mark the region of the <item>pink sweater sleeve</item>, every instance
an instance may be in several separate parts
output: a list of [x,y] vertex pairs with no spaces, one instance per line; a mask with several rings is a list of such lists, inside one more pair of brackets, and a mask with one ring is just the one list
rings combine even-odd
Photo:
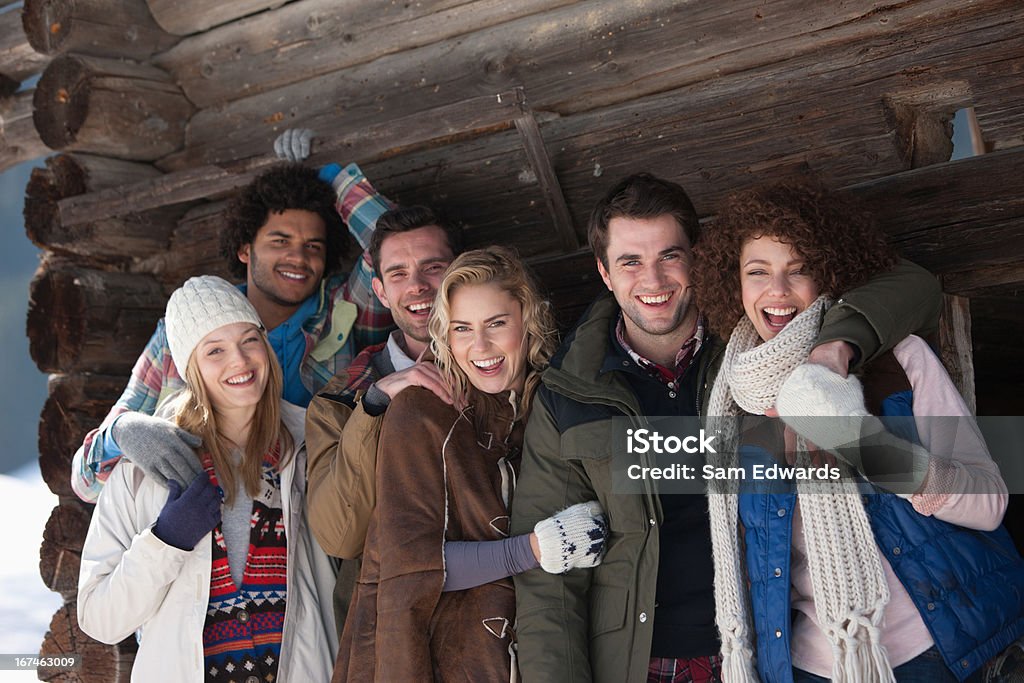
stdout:
[[894,353],[907,375],[913,390],[913,409],[916,425],[923,445],[932,456],[922,491],[911,497],[911,503],[919,513],[962,526],[982,530],[992,530],[1001,523],[1008,500],[1007,490],[998,468],[992,459],[974,419],[938,358],[920,337],[910,336],[894,348]]

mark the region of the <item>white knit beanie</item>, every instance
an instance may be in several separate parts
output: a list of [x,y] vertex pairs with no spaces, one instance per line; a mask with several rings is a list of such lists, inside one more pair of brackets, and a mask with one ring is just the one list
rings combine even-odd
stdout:
[[172,294],[167,304],[165,316],[166,335],[174,363],[183,378],[188,361],[194,349],[205,336],[219,327],[240,322],[251,323],[262,328],[262,323],[254,307],[240,290],[220,277],[205,275],[191,278]]

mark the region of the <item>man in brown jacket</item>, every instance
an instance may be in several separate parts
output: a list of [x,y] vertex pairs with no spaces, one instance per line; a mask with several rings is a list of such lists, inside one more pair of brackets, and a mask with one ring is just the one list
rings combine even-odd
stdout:
[[[345,373],[336,375],[310,403],[306,419],[308,492],[307,499],[309,522],[315,537],[328,554],[351,561],[361,555],[371,513],[375,504],[375,473],[377,444],[385,410],[393,397],[408,386],[422,386],[448,402],[452,401],[433,361],[424,358],[429,345],[427,322],[437,288],[459,248],[459,232],[447,226],[429,207],[415,206],[390,210],[379,218],[369,248],[374,267],[372,286],[379,300],[390,310],[398,328],[385,343],[367,347],[352,362]],[[356,561],[342,565],[335,591],[340,630],[358,570]]]

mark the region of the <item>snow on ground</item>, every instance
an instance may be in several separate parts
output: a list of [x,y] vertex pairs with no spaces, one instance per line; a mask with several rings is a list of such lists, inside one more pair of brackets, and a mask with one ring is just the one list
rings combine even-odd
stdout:
[[[32,462],[11,475],[0,474],[0,519],[4,520],[6,550],[2,553],[3,559],[0,563],[0,654],[37,654],[49,625],[50,619],[63,602],[59,595],[50,591],[42,582],[39,572],[39,548],[45,523],[58,501],[43,482],[36,463]],[[38,680],[34,671],[0,671],[0,683]]]

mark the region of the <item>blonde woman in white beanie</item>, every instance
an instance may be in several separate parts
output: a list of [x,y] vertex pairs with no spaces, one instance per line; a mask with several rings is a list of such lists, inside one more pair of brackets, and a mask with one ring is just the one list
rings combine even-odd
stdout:
[[[99,499],[82,552],[78,602],[79,623],[84,632],[101,641],[114,644],[137,631],[141,642],[132,672],[132,681],[322,681],[328,679],[337,644],[330,597],[334,581],[333,565],[309,534],[304,511],[305,458],[303,410],[281,400],[281,371],[255,309],[238,289],[216,276],[192,277],[169,298],[166,314],[167,335],[174,363],[184,370],[186,385],[174,403],[173,422],[195,445],[200,474],[185,487],[173,479],[157,481],[126,460],[117,465]],[[166,447],[156,438],[149,448]]]
[[[742,192],[730,197],[697,246],[696,295],[713,328],[729,341],[707,411],[724,436],[718,464],[746,466],[797,465],[789,478],[768,488],[737,484],[712,489],[709,498],[715,572],[716,621],[721,636],[724,680],[817,683],[823,680],[952,683],[980,677],[983,665],[1024,633],[1024,566],[1001,522],[1007,502],[1006,487],[970,414],[935,354],[921,338],[910,336],[889,352],[868,360],[858,380],[806,362],[832,298],[893,267],[896,256],[870,218],[850,200],[812,184],[785,184]],[[740,415],[780,415],[786,427],[774,421],[738,428]],[[836,471],[846,483],[831,481]],[[897,425],[901,438],[888,431]]]

